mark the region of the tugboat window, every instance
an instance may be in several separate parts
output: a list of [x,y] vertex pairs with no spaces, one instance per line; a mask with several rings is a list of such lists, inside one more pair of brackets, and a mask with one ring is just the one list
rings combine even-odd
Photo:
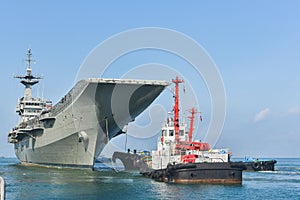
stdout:
[[184,130],[180,130],[180,136],[183,136],[184,134]]
[[173,130],[169,130],[169,136],[173,136],[174,135],[174,131]]

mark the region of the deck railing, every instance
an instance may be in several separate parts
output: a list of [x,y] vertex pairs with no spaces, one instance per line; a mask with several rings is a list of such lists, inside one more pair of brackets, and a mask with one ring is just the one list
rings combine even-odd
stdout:
[[76,84],[57,104],[53,106],[51,113],[51,116],[55,116],[63,110],[72,103],[72,102],[79,94],[88,83],[87,81],[82,80],[76,83]]
[[0,200],[4,200],[5,198],[5,183],[4,179],[0,176]]

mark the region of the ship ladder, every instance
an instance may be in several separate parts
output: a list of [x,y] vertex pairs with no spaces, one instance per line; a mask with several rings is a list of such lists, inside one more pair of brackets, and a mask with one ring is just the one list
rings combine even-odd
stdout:
[[5,183],[4,179],[0,176],[0,200],[4,200],[5,198]]

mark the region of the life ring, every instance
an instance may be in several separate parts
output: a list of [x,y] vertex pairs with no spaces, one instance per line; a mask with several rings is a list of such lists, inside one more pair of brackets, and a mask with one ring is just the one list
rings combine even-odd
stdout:
[[255,162],[251,164],[253,165],[252,166],[254,170],[260,170],[261,166],[259,162]]

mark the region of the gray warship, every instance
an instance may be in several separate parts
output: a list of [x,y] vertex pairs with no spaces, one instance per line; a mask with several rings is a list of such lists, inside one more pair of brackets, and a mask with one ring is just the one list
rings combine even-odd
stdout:
[[148,80],[116,79],[90,78],[77,82],[71,90],[56,104],[52,107],[52,102],[39,97],[34,98],[32,94],[32,86],[38,83],[42,77],[33,75],[31,67],[31,49],[27,50],[27,67],[25,76],[16,76],[25,87],[24,97],[20,98],[17,105],[16,110],[19,116],[19,122],[14,128],[9,131],[8,138],[8,142],[14,144],[14,150],[17,157],[23,165],[38,165],[54,167],[60,167],[83,168],[93,169],[95,160],[99,155],[109,140],[118,135],[124,133],[124,128],[149,106],[169,84],[167,81]]

